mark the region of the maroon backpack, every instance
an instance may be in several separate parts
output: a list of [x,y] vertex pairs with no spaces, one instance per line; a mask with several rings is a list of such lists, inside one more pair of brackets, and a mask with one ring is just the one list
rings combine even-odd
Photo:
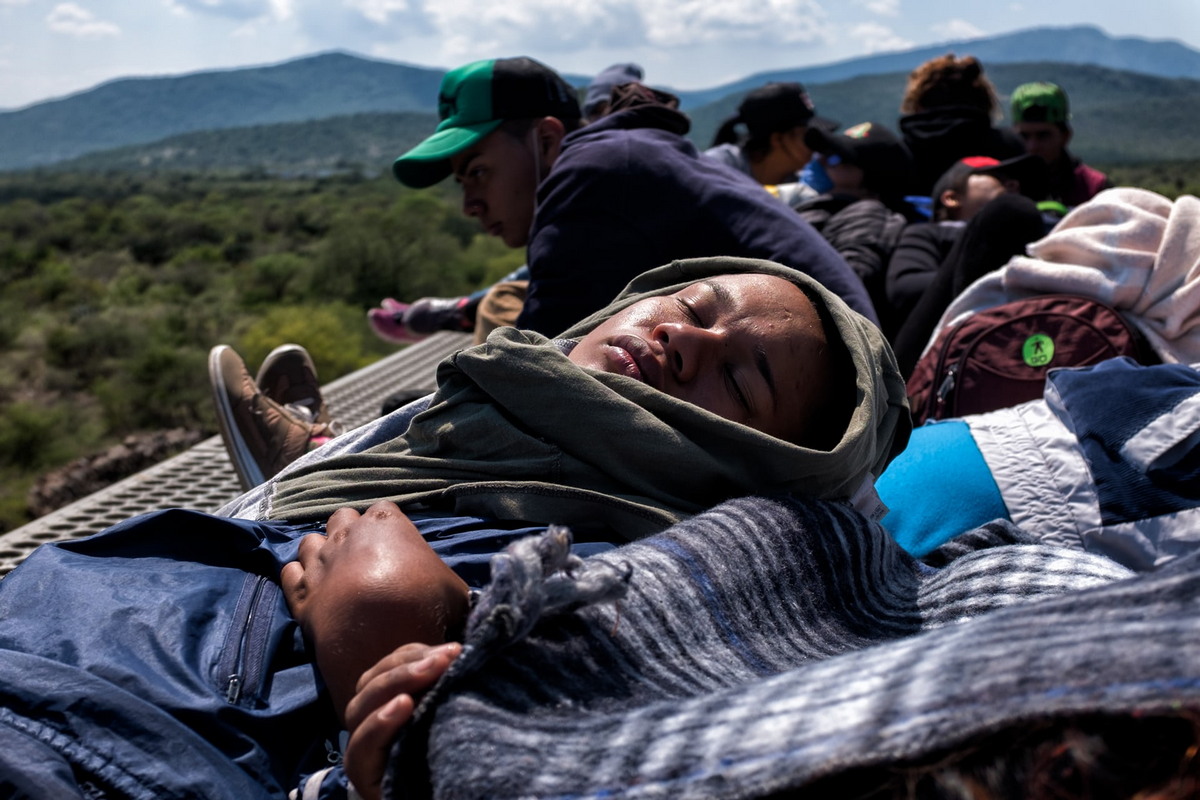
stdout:
[[1057,367],[1090,365],[1116,356],[1129,356],[1144,364],[1159,362],[1142,337],[1117,311],[1099,301],[1077,296],[1054,294],[1033,296],[978,311],[943,329],[918,362],[906,385],[914,423],[986,412],[1042,397],[1047,370]]

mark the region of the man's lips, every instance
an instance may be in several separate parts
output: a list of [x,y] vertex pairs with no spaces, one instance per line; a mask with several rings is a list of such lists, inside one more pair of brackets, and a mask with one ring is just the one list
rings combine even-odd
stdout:
[[623,374],[645,383],[653,388],[663,390],[663,369],[658,357],[653,348],[641,338],[629,335],[620,335],[613,338],[606,343],[608,347],[607,356],[617,368],[615,372]]

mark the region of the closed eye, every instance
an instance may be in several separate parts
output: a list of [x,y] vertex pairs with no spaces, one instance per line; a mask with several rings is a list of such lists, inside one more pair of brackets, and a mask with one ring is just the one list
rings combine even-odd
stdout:
[[695,325],[700,326],[701,324],[699,315],[692,304],[682,299],[678,299],[677,301],[680,307],[689,320]]
[[724,372],[726,385],[735,402],[745,410],[747,414],[752,414],[753,410],[748,398],[738,383],[736,378],[734,369],[731,367],[726,367]]

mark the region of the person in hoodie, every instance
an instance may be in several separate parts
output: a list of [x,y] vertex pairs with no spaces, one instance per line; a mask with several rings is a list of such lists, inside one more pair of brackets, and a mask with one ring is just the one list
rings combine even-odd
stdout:
[[[495,330],[485,344],[458,352],[439,367],[437,392],[414,408],[347,435],[343,447],[316,450],[241,504],[243,519],[173,509],[136,518],[89,539],[45,545],[0,584],[0,784],[14,797],[168,797],[261,798],[349,796],[348,771],[358,796],[377,797],[388,742],[354,736],[367,716],[386,730],[411,712],[411,694],[429,686],[459,650],[452,640],[469,601],[466,586],[482,586],[489,577],[470,568],[514,539],[556,523],[569,525],[583,545],[610,547],[658,532],[726,498],[770,492],[872,505],[874,479],[906,441],[910,428],[903,383],[879,330],[806,274],[767,262],[740,258],[679,261],[642,275],[616,300],[556,341],[512,327]],[[359,698],[360,679],[371,685],[371,696]],[[377,678],[396,691],[384,700]]]
[[968,156],[986,156],[1002,161],[1025,153],[1024,143],[1010,130],[993,126],[1000,115],[999,104],[994,86],[984,73],[983,65],[973,56],[956,57],[953,53],[927,60],[910,73],[900,108],[899,129],[915,163],[915,179],[910,194],[929,197],[937,180],[957,161]]
[[477,218],[484,230],[512,247],[526,247],[530,284],[517,326],[553,336],[605,305],[633,278],[650,268],[676,259],[723,255],[773,260],[811,275],[873,321],[875,314],[860,279],[819,235],[747,176],[702,156],[685,136],[691,124],[667,96],[635,82],[617,88],[608,115],[582,127],[574,92],[553,70],[527,57],[478,61],[448,72],[440,89],[438,131],[394,161],[393,172],[400,182],[415,189],[431,186],[452,175],[462,188],[464,214]]

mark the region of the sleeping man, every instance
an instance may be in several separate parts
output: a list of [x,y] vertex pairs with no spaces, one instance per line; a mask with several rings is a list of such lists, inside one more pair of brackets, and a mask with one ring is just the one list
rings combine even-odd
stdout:
[[[0,584],[0,734],[4,741],[0,782],[14,796],[141,797],[187,796],[203,785],[206,797],[277,798],[300,786],[303,797],[345,796],[344,736],[368,715],[403,719],[411,693],[427,686],[457,652],[452,642],[463,625],[472,587],[487,582],[487,558],[513,540],[555,524],[571,526],[585,554],[648,536],[729,498],[766,493],[849,501],[873,511],[871,483],[909,435],[903,383],[878,329],[809,277],[768,262],[707,258],[671,264],[644,274],[610,305],[555,340],[507,328],[442,362],[435,395],[311,454],[230,508],[243,520],[172,509],[136,518],[89,539],[43,546]],[[365,797],[377,792],[385,745],[377,724],[353,740],[347,766]],[[380,692],[399,665],[404,678],[395,696],[382,702]]]

